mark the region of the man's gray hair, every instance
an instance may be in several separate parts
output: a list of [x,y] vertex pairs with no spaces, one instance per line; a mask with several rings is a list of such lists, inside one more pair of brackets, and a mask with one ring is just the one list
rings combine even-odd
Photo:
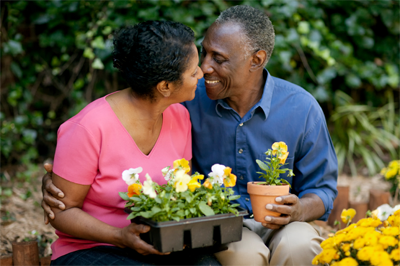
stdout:
[[237,23],[241,26],[244,31],[244,42],[246,51],[245,54],[246,57],[259,50],[266,50],[267,56],[264,66],[266,65],[269,60],[272,53],[274,47],[275,35],[273,26],[267,15],[262,11],[252,7],[244,5],[237,5],[239,6],[234,6],[227,9],[222,12],[215,22],[218,24],[228,23],[227,22]]

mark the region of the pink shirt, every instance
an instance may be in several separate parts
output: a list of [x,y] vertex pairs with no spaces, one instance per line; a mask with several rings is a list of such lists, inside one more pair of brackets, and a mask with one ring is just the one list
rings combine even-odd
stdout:
[[[83,204],[82,210],[102,221],[113,226],[121,228],[130,224],[124,209],[125,202],[121,199],[118,192],[127,192],[127,185],[122,178],[122,172],[130,168],[142,167],[143,171],[140,175],[141,182],[145,181],[145,174],[149,173],[153,180],[160,184],[166,184],[165,180],[161,173],[161,169],[172,164],[174,160],[184,158],[188,160],[192,159],[191,134],[191,125],[188,111],[180,104],[173,104],[164,111],[162,128],[158,140],[149,155],[143,154],[127,131],[123,126],[106,100],[107,95],[91,103],[75,116],[61,125],[59,129],[53,171],[58,175],[71,182],[91,186]],[[52,245],[52,260],[66,254],[77,250],[91,248],[95,246],[109,244],[80,239],[66,234],[56,230],[56,234],[60,237]]]

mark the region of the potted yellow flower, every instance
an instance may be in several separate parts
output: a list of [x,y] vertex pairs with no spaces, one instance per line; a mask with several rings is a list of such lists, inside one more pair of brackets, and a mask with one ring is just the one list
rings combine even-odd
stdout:
[[396,211],[392,214],[384,221],[379,220],[377,216],[372,215],[372,217],[361,219],[355,224],[350,224],[352,219],[356,213],[353,208],[348,210],[343,210],[341,217],[343,222],[347,224],[346,228],[340,230],[321,243],[322,252],[315,257],[312,262],[313,265],[352,266],[350,265],[383,265],[388,266],[399,265],[400,261],[400,255],[399,238],[400,232],[399,228],[400,224],[400,209]]
[[391,186],[390,192],[393,197],[393,201],[395,205],[399,202],[400,192],[400,160],[394,160],[389,163],[387,167],[383,168],[381,171],[381,175],[383,175],[388,182],[392,183],[392,188]]
[[212,167],[212,171],[202,186],[200,182],[205,176],[198,173],[189,176],[190,166],[186,159],[175,160],[172,167],[166,167],[161,171],[168,184],[160,185],[154,182],[148,174],[145,175],[146,179],[142,184],[139,179],[139,173],[143,170],[140,168],[123,171],[122,177],[128,185],[128,192],[119,192],[120,196],[127,201],[126,210],[130,215],[126,218],[136,223],[145,223],[151,227],[150,233],[141,237],[162,252],[177,251],[181,250],[185,247],[193,248],[211,246],[241,240],[242,216],[246,215],[247,211],[236,208],[240,205],[230,202],[239,198],[231,188],[236,185],[236,176],[231,173],[231,168],[217,164]]
[[280,175],[288,172],[288,177],[294,176],[293,170],[286,168],[280,168],[284,165],[289,153],[286,144],[283,142],[276,142],[271,146],[273,147],[266,152],[266,161],[256,160],[257,163],[263,172],[256,172],[260,174],[260,178],[264,178],[266,181],[258,182],[248,182],[247,186],[247,190],[250,196],[255,221],[261,222],[265,222],[265,216],[280,216],[280,213],[267,210],[266,207],[267,203],[281,204],[274,201],[276,197],[289,194],[290,184],[285,179],[281,179]]

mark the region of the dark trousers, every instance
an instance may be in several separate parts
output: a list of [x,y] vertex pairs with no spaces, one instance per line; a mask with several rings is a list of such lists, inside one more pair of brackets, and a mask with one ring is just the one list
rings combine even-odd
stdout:
[[144,256],[131,249],[125,248],[126,249],[112,246],[99,246],[93,248],[75,251],[60,257],[52,261],[50,265],[131,265],[221,265],[212,253],[206,249],[196,249],[177,252],[173,252],[169,255],[165,255],[161,256],[157,255],[152,255]]

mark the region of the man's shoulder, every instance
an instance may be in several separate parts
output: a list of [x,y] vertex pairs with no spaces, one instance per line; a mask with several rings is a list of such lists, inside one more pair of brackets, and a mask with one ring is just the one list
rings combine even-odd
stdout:
[[274,82],[274,87],[273,98],[280,99],[285,99],[292,104],[294,100],[295,103],[320,109],[320,106],[318,102],[312,94],[302,87],[286,80],[277,77],[271,76]]

